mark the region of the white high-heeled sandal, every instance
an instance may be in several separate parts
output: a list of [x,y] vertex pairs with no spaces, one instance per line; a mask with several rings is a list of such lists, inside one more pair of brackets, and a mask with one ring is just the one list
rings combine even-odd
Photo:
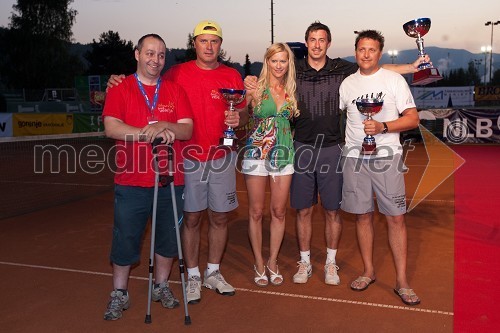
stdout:
[[254,264],[254,269],[256,276],[254,277],[254,281],[257,286],[262,287],[266,287],[268,284],[268,276],[267,278],[265,267],[263,273],[259,273],[255,265]]
[[[268,269],[270,276],[270,281],[272,285],[278,286],[282,284],[283,284],[284,280],[282,275],[280,274],[279,273],[279,269],[277,264],[276,267],[276,272],[272,271],[269,266],[269,261],[267,266],[266,264],[267,271]],[[277,283],[276,280],[279,280]]]

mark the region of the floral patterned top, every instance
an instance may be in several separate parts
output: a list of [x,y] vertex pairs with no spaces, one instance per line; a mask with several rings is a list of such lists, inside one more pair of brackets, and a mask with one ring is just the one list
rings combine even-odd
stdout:
[[263,93],[261,103],[254,108],[253,118],[254,120],[254,127],[246,143],[245,159],[265,159],[269,160],[271,167],[280,169],[289,164],[293,164],[294,158],[293,138],[292,137],[289,119],[293,116],[292,106],[288,95],[285,95],[285,101],[279,110],[272,97],[268,87]]

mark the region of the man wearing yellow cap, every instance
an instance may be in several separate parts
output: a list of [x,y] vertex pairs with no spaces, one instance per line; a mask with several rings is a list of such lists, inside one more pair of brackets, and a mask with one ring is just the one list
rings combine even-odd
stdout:
[[184,151],[185,187],[184,225],[182,231],[182,241],[188,274],[187,297],[189,303],[198,303],[201,298],[201,274],[198,266],[201,222],[204,211],[208,209],[209,224],[208,233],[208,261],[202,285],[223,295],[234,295],[234,288],[226,282],[220,272],[219,267],[227,241],[227,226],[228,220],[227,213],[237,208],[235,165],[236,165],[236,152],[218,148],[219,140],[226,126],[237,127],[247,123],[248,117],[245,101],[236,106],[236,112],[227,112],[227,105],[218,89],[224,88],[243,89],[243,80],[236,70],[218,62],[223,37],[221,27],[214,21],[202,21],[194,28],[194,43],[197,59],[174,66],[165,75],[166,79],[175,81],[184,88],[189,97],[194,117],[193,135]]

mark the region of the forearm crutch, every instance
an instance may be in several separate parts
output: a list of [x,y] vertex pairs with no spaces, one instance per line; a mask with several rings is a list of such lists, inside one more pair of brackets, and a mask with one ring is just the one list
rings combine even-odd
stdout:
[[172,146],[168,146],[168,179],[163,178],[160,180],[158,163],[157,146],[161,143],[162,139],[158,138],[153,141],[154,168],[155,170],[155,187],[153,204],[152,231],[152,235],[149,265],[149,287],[147,312],[145,320],[145,323],[151,323],[151,316],[150,312],[152,297],[152,279],[154,263],[154,241],[156,225],[156,212],[157,202],[158,184],[161,182],[163,186],[170,184],[173,211],[179,262],[179,266],[184,303],[185,319],[184,321],[185,325],[191,325],[191,320],[188,312],[184,268],[184,264],[179,227],[180,222],[178,215],[175,188],[173,178],[174,169],[173,168],[173,150]]
[[173,178],[174,171],[173,162],[173,147],[169,145],[168,150],[168,165],[170,181],[170,185],[172,201],[173,211],[175,226],[178,254],[179,266],[184,303],[184,308],[185,316],[184,325],[191,325],[191,320],[188,312],[185,276],[184,263],[181,242],[180,232],[179,227],[181,220],[179,220],[178,215],[177,207],[176,196]]
[[149,282],[148,291],[147,312],[145,318],[145,323],[149,324],[152,322],[151,317],[152,290],[153,286],[154,259],[155,241],[156,226],[157,204],[158,193],[159,179],[159,169],[157,157],[157,145],[163,140],[160,138],[154,140],[152,144],[153,150],[153,162],[155,174],[154,187],[152,214],[151,244],[150,248],[149,267]]

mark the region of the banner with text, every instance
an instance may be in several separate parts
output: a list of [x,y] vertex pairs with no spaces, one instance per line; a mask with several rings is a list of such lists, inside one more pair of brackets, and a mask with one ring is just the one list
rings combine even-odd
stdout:
[[500,86],[476,86],[475,89],[475,101],[500,101]]
[[443,130],[442,136],[448,141],[456,144],[463,143],[500,143],[500,109],[440,109],[432,110],[419,111],[420,119],[426,119],[439,118],[444,119]]
[[74,115],[74,124],[73,131],[74,133],[95,132],[104,132],[104,126],[101,113],[79,113]]
[[10,113],[0,113],[0,137],[11,137],[13,136],[12,127],[12,114]]
[[13,132],[14,136],[48,135],[49,134],[65,134],[73,132],[73,114],[18,114],[13,114]]
[[458,87],[427,87],[424,86],[420,87],[412,87],[410,88],[418,109],[435,108],[442,108],[465,107],[474,106],[474,86]]

